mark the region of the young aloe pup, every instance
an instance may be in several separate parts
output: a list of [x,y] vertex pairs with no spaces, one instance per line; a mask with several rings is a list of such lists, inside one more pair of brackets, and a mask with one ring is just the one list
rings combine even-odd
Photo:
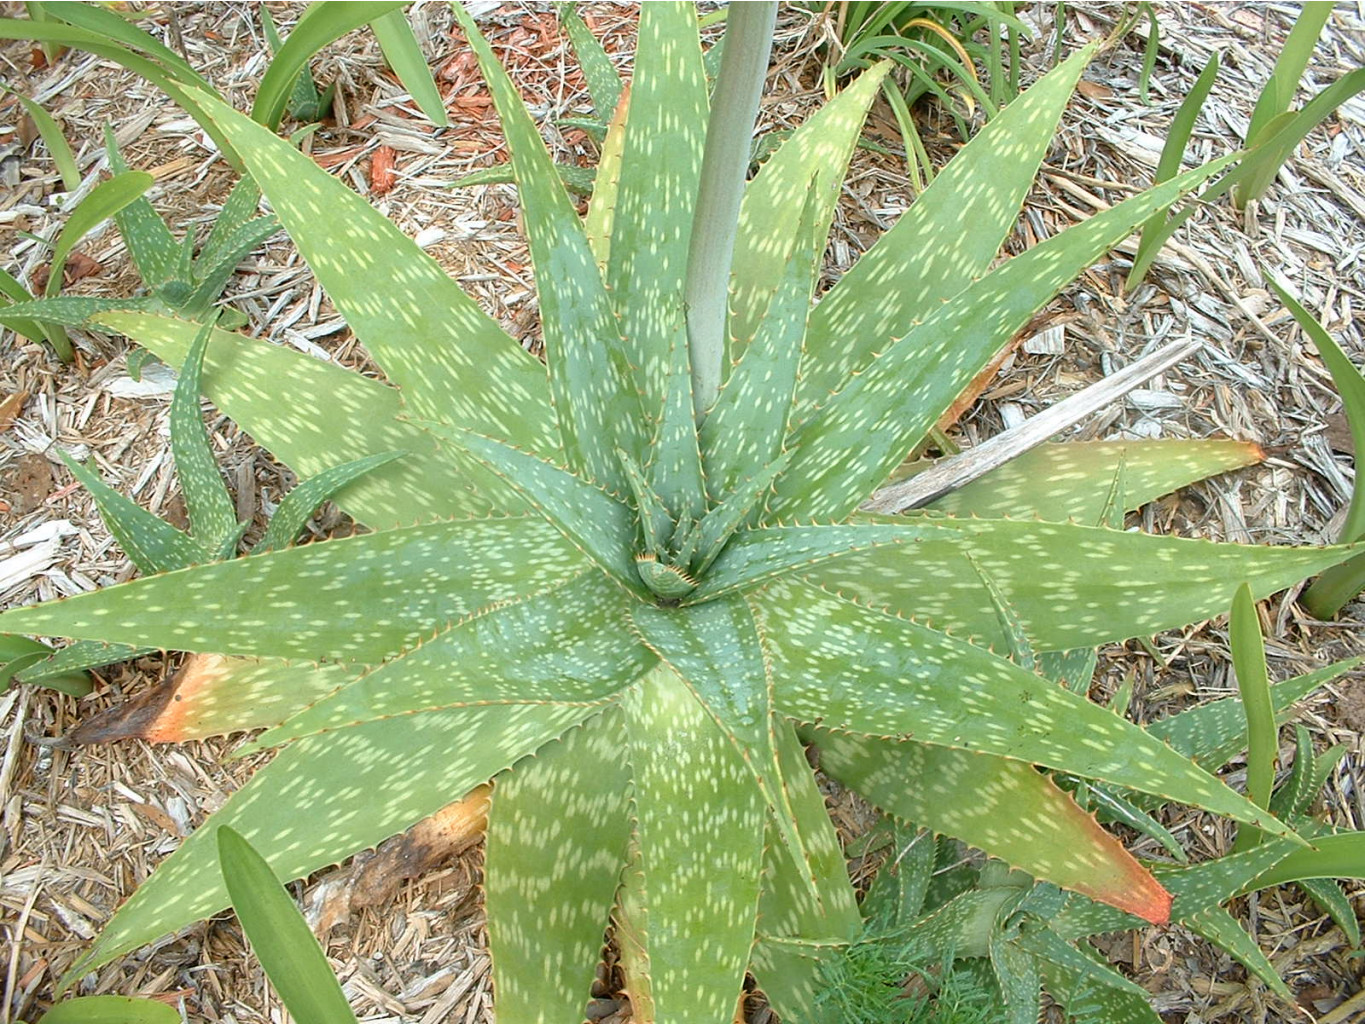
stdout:
[[[773,12],[765,3],[734,4],[719,82],[709,95],[694,9],[684,2],[643,4],[628,115],[613,120],[602,155],[620,168],[597,183],[584,228],[529,114],[467,11],[455,7],[503,120],[535,266],[546,362],[530,357],[406,236],[284,140],[208,95],[198,93],[334,302],[388,378],[382,383],[237,334],[214,332],[205,355],[204,389],[220,408],[301,475],[385,451],[408,453],[348,484],[337,500],[372,533],[152,576],[76,598],[0,614],[0,630],[349,667],[350,681],[254,741],[279,753],[125,903],[69,978],[227,906],[213,839],[218,824],[235,829],[287,880],[364,850],[493,778],[485,884],[498,1018],[509,1021],[580,1021],[608,924],[613,921],[637,1018],[729,1024],[748,968],[787,1020],[812,1020],[816,967],[845,947],[861,927],[852,891],[797,726],[837,736],[846,778],[877,800],[894,777],[894,813],[982,848],[1036,878],[1157,923],[1169,919],[1171,894],[1037,766],[1226,815],[1299,848],[1293,829],[1155,737],[1053,680],[1087,678],[1085,649],[1222,614],[1242,580],[1260,598],[1352,555],[1353,548],[1249,547],[1126,532],[1098,523],[1228,463],[1227,448],[1198,444],[1076,456],[1064,486],[1009,491],[1011,512],[1083,508],[1082,521],[863,515],[858,510],[997,351],[1087,265],[1222,164],[1193,171],[1119,204],[990,271],[1094,46],[1067,61],[1004,109],[817,305],[811,300],[843,173],[886,67],[871,69],[790,136],[749,183],[744,178]],[[172,364],[184,359],[198,325],[147,312],[98,312],[86,322],[124,333]]]

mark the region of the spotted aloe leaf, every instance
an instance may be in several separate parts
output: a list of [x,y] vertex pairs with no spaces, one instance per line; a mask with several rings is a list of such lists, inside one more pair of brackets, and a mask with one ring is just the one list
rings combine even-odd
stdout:
[[1259,462],[1265,455],[1257,444],[1224,439],[1186,441],[1165,439],[1141,441],[1101,441],[1048,444],[1039,447],[926,506],[936,511],[963,516],[1023,518],[1035,515],[1054,521],[1098,522],[1105,499],[1105,490],[1121,458],[1124,469],[1124,506],[1129,511],[1193,482]]
[[[580,722],[586,713],[582,708],[525,705],[515,708],[469,708],[372,722],[291,745],[240,789],[215,816],[215,824],[231,826],[255,846],[280,878],[298,878],[391,836],[450,802],[450,794],[468,791]],[[127,902],[82,963],[102,962],[146,941],[149,936],[173,930],[225,908],[229,900],[217,868],[213,829],[197,830],[158,870],[156,883],[143,888]],[[498,743],[462,743],[460,737],[478,733],[498,738]]]
[[[900,818],[954,836],[1039,878],[1088,895],[1160,924],[1169,917],[1171,897],[1152,876],[1064,792],[1029,764],[965,750],[820,730],[810,734],[820,750],[822,767],[841,782],[864,794],[878,806]],[[904,785],[906,773],[931,781],[929,785]],[[1002,829],[999,822],[1008,814],[1012,827]]]
[[798,453],[777,485],[769,515],[847,516],[906,457],[970,381],[1029,318],[1082,269],[1128,235],[1152,210],[1164,207],[1220,169],[1224,162],[1197,169],[1122,203],[1047,240],[964,289],[883,350],[857,374],[837,381],[838,391],[798,424],[789,443]]
[[[791,717],[867,735],[905,739],[997,755],[1115,783],[1210,809],[1251,824],[1265,823],[1277,835],[1293,834],[1288,827],[1121,718],[988,652],[881,611],[866,608],[812,586],[785,582],[769,586],[756,601],[764,621],[783,624],[771,637],[776,705]],[[846,644],[856,644],[858,671],[851,669],[853,652]]]
[[755,930],[763,849],[763,797],[732,741],[671,669],[662,666],[646,675],[627,695],[625,709],[634,781],[633,802],[643,887],[649,910],[643,945],[648,960],[649,982],[658,1020],[689,1019],[719,1021],[734,1019]]
[[1254,939],[1226,909],[1215,905],[1183,919],[1184,926],[1226,951],[1272,991],[1283,999],[1292,1001],[1293,994]]
[[[489,817],[484,886],[490,926],[489,942],[500,1015],[513,1020],[568,1020],[583,1017],[587,993],[593,979],[630,832],[626,794],[632,774],[619,755],[626,741],[620,709],[614,708],[539,751],[532,761],[496,781]],[[543,849],[524,840],[527,835],[555,835],[556,853],[548,864]]]

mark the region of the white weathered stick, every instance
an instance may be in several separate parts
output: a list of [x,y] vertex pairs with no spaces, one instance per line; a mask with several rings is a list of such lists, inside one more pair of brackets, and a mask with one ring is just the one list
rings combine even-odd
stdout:
[[882,488],[862,507],[866,512],[895,513],[919,507],[959,488],[1042,443],[1120,398],[1199,349],[1202,343],[1194,338],[1167,345],[1006,431],[905,481]]

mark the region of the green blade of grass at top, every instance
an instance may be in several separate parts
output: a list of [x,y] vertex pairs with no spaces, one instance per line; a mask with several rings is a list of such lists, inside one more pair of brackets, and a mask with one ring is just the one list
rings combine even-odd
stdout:
[[[1230,625],[1230,643],[1234,669],[1247,722],[1247,797],[1258,806],[1268,808],[1274,779],[1278,729],[1269,686],[1263,638],[1250,586],[1245,582],[1238,588],[1233,602]],[[1256,845],[1260,838],[1259,831],[1244,826],[1239,831],[1233,852]]]

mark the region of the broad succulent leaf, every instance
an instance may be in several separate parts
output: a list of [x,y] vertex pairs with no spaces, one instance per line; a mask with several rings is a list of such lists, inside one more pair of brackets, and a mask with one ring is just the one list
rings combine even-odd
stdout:
[[933,516],[861,518],[865,522],[919,524],[925,531],[914,543],[846,554],[812,566],[803,574],[827,588],[961,634],[999,638],[997,619],[980,579],[967,560],[967,554],[993,578],[1010,602],[1036,651],[1067,650],[1140,636],[1226,613],[1239,581],[1248,581],[1257,600],[1354,554],[1353,547],[1258,547],[1126,532],[1072,524],[993,520],[965,521]]
[[676,325],[677,303],[682,297],[709,105],[694,6],[674,0],[661,0],[641,6],[638,40],[615,197],[612,236],[606,276],[646,412],[664,408],[669,347]]
[[1124,510],[1132,510],[1193,482],[1259,462],[1264,452],[1254,443],[1224,439],[1194,440],[1160,440],[1097,441],[1044,444],[925,506],[932,510],[959,516],[1028,518],[1034,516],[1053,521],[1098,522],[1105,500],[1105,491],[1121,459],[1124,471]]
[[559,3],[557,7],[557,15],[566,32],[581,67],[597,117],[606,119],[616,108],[625,85],[607,53],[575,10],[572,3]]
[[372,720],[456,706],[530,703],[594,704],[627,686],[651,667],[655,659],[629,636],[628,598],[602,575],[589,571],[534,595],[480,610],[416,646],[393,657],[257,739],[255,746],[276,746],[309,735]]
[[732,742],[672,670],[663,665],[647,674],[627,695],[624,702],[634,782],[632,804],[649,913],[643,942],[657,1020],[731,1020],[735,1012],[755,932],[764,836],[764,799]]
[[[1169,916],[1171,897],[1159,883],[1061,789],[1030,765],[1002,757],[909,741],[901,742],[817,729],[810,734],[821,752],[821,768],[895,817],[956,837],[1039,878],[1126,909],[1152,922],[1163,923]],[[908,786],[906,777],[926,781]]]
[[728,330],[736,359],[755,336],[756,330],[792,269],[792,260],[811,245],[822,251],[837,205],[838,193],[869,108],[892,64],[885,62],[866,71],[794,131],[762,167],[742,201],[735,239]]
[[[509,1020],[556,1021],[581,1018],[599,956],[630,833],[627,793],[631,776],[619,753],[626,742],[621,712],[613,707],[539,750],[534,757],[496,780],[489,812],[484,886],[489,922],[489,941],[499,1016]],[[545,845],[527,841],[527,836],[553,837],[554,854],[547,858]]]
[[[637,456],[643,453],[642,408],[625,345],[577,213],[555,170],[549,154],[513,84],[462,4],[453,6],[456,18],[472,45],[498,111],[507,140],[525,216],[540,305],[552,395],[568,465],[616,493],[626,493],[621,467],[614,453],[618,446]],[[493,431],[496,436],[506,437],[506,431]]]
[[[966,288],[884,349],[856,374],[837,382],[839,390],[798,423],[788,443],[797,452],[789,469],[778,481],[769,516],[846,517],[908,454],[979,371],[1028,319],[1086,266],[1125,237],[1154,210],[1162,208],[1221,169],[1227,160],[1196,169],[1121,203],[1037,245]],[[815,341],[807,336],[807,352],[815,351]]]
[[[586,708],[524,705],[513,708],[467,708],[377,721],[294,743],[256,774],[215,815],[215,824],[231,826],[256,847],[280,879],[294,879],[339,861],[398,832],[450,802],[450,794],[467,792],[584,719]],[[218,871],[213,829],[200,829],[184,842],[130,898],[68,978],[157,937],[225,908],[229,901]]]
[[994,754],[1110,782],[1202,807],[1284,836],[1292,830],[1146,734],[1111,713],[987,651],[878,610],[866,608],[811,586],[783,581],[769,586],[755,602],[765,622],[782,623],[780,632],[769,629],[777,707],[795,719],[873,736],[892,737]]
[[0,615],[0,630],[132,643],[175,650],[377,663],[436,629],[490,604],[546,587],[581,570],[582,561],[554,528],[536,518],[510,518],[435,524],[352,537],[227,561],[135,580],[119,588],[94,592],[39,606],[11,610]]
[[[487,514],[492,508],[517,509],[517,493],[475,459],[444,452],[428,431],[397,418],[402,405],[399,390],[283,346],[274,345],[226,331],[215,331],[207,353],[203,388],[214,404],[303,478],[315,477],[346,461],[402,450],[404,458],[362,476],[331,497],[344,509],[366,525],[377,528],[398,526],[454,515]],[[182,364],[199,324],[149,313],[106,312],[95,315],[95,325],[125,334],[174,367]],[[326,395],[311,417],[299,417],[293,407],[279,400],[280,394]]]
[[[986,271],[1008,234],[1052,140],[1054,129],[1093,51],[1089,47],[1059,66],[1001,111],[938,174],[915,203],[839,281],[812,313],[807,340],[808,355],[798,395],[803,411],[842,387],[847,374],[863,365],[890,342],[908,335],[919,321],[928,320],[942,301],[953,297]],[[963,215],[971,210],[972,230],[964,230]],[[953,238],[953,245],[942,245],[928,240]]]
[[1042,974],[1047,990],[1064,1008],[1075,1024],[1162,1024],[1162,1018],[1153,1010],[1147,997],[1128,992],[1096,980],[1091,974],[1057,961],[1043,961]]
[[416,415],[477,429],[550,456],[560,449],[548,408],[544,369],[473,302],[430,256],[360,197],[282,139],[216,99],[203,95],[198,98],[228,135],[281,222],[348,323]]

